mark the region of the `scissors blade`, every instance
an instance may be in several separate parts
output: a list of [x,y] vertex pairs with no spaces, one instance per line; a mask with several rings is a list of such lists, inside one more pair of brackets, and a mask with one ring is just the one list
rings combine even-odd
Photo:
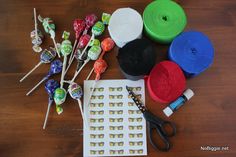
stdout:
[[146,112],[147,109],[146,108],[142,102],[141,102],[137,96],[138,95],[133,94],[135,93],[133,92],[131,87],[126,86],[126,88],[129,94],[133,100],[136,105],[142,113]]

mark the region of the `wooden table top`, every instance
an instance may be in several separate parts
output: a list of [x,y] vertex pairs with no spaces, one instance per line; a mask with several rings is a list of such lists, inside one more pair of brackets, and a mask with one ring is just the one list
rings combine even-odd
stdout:
[[[14,0],[1,0],[0,13],[0,98],[0,157],[62,157],[66,156],[71,157],[82,157],[83,153],[83,138],[81,128],[82,121],[76,100],[68,99],[64,105],[64,113],[58,116],[53,107],[50,114],[46,130],[42,130],[42,126],[47,106],[48,95],[45,91],[43,85],[28,97],[24,94],[42,78],[49,69],[49,65],[43,65],[22,83],[19,83],[19,79],[35,65],[39,60],[39,55],[33,52],[29,34],[34,27],[32,18],[33,16],[33,8],[36,7],[39,14],[53,18],[56,24],[57,29],[56,34],[56,41],[61,42],[61,35],[64,30],[70,31],[74,40],[74,34],[72,26],[72,21],[78,17],[82,18],[89,13],[95,13],[100,17],[103,12],[111,13],[121,7],[131,7],[142,13],[145,7],[152,0],[69,0],[59,1],[37,0],[39,1],[25,0],[20,1]],[[177,135],[170,139],[173,146],[169,152],[156,152],[148,143],[148,157],[172,157],[176,156],[187,157],[213,157],[217,156],[232,157],[236,155],[236,96],[235,92],[236,82],[236,57],[235,53],[236,47],[236,4],[235,0],[205,0],[200,1],[192,0],[178,0],[178,3],[185,9],[188,19],[186,30],[194,29],[203,32],[209,36],[213,43],[215,48],[215,56],[213,66],[197,77],[187,80],[187,86],[195,91],[196,95],[177,112],[171,118],[166,118],[162,112],[163,107],[160,103],[152,102],[146,90],[146,103],[150,110],[154,113],[165,119],[175,122],[177,126]],[[102,77],[104,79],[119,79],[124,78],[118,68],[116,57],[118,47],[104,57],[108,62],[109,68]],[[167,53],[168,45],[162,45],[152,42],[156,47],[158,56],[157,62],[167,59]],[[224,150],[214,152],[201,150],[201,146],[220,146],[228,147],[229,150]],[[93,63],[89,63],[84,69],[76,81],[81,84],[91,68]],[[47,35],[42,47],[47,47],[52,44],[51,38]],[[68,79],[72,77],[75,67],[75,63],[66,77]],[[108,32],[99,39],[107,38]],[[59,75],[53,78],[59,78]]]

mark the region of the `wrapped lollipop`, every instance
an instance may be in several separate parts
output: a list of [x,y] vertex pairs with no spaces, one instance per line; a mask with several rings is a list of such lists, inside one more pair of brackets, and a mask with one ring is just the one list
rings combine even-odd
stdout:
[[37,19],[36,12],[36,8],[34,8],[34,27],[35,27],[33,31],[30,33],[31,41],[33,45],[32,49],[36,52],[41,52],[42,50],[43,49],[39,46],[42,44],[42,40],[44,36],[43,36],[42,32],[38,29]]
[[64,57],[63,66],[61,77],[61,83],[60,81],[61,87],[62,89],[63,87],[63,83],[65,72],[66,65],[67,61],[67,57],[72,51],[72,45],[70,41],[68,39],[70,35],[70,33],[65,31],[64,30],[62,38],[64,38],[64,40],[61,45],[61,49],[60,47],[61,52]]
[[[85,25],[86,25],[83,32],[82,36],[80,37],[78,45],[76,47],[75,51],[72,51],[73,55],[71,59],[70,58],[69,63],[68,65],[65,73],[67,72],[71,65],[75,57],[75,53],[86,46],[90,40],[91,38],[87,33],[90,28],[94,25],[97,20],[97,16],[94,14],[90,14],[86,16],[85,19]],[[82,59],[82,56],[79,58]]]
[[[102,50],[103,50],[99,58],[99,59],[103,59],[104,54],[107,52],[111,51],[115,45],[114,41],[110,38],[108,38],[104,39],[101,43]],[[93,68],[90,72],[86,79],[87,80],[88,80],[94,70],[94,66]]]
[[86,123],[84,124],[87,124],[86,117],[85,119],[84,113],[82,107],[81,98],[83,94],[82,87],[76,83],[72,82],[69,86],[68,89],[70,96],[74,99],[78,101],[79,106],[81,114],[81,115],[83,119]]
[[84,30],[86,25],[85,26],[85,21],[81,19],[75,19],[73,23],[73,27],[75,32],[75,35],[76,39],[73,46],[72,52],[70,56],[68,64],[69,63],[73,62],[72,61],[72,60],[76,46],[77,46],[77,43],[81,35]]
[[48,50],[46,49],[41,53],[40,58],[40,62],[36,65],[35,66],[35,67],[26,74],[20,81],[21,82],[25,79],[34,71],[42,64],[46,64],[52,62],[52,61],[55,57],[56,56],[56,52],[55,49],[50,47],[50,49]]
[[45,81],[50,77],[53,75],[60,73],[62,71],[63,63],[59,60],[54,60],[51,64],[51,65],[50,69],[47,75],[36,85],[26,94],[27,96],[33,92],[39,85]]
[[60,115],[63,111],[62,104],[65,102],[67,94],[66,90],[63,88],[57,88],[55,91],[54,97],[54,101],[56,105],[56,112]]
[[59,58],[60,58],[60,54],[58,49],[57,46],[55,39],[55,24],[54,24],[52,19],[47,17],[46,18],[42,18],[39,14],[38,18],[41,23],[42,21],[42,24],[46,33],[50,34],[50,36],[52,39],[57,52]]
[[100,35],[104,32],[105,28],[104,24],[100,21],[96,22],[96,23],[92,28],[92,35],[88,43],[83,50],[80,55],[80,58],[82,58],[86,51],[86,50],[91,43],[91,41],[93,41],[95,37],[95,36],[99,36]]
[[47,111],[45,117],[44,126],[43,124],[43,129],[47,128],[46,127],[47,122],[49,113],[50,111],[51,106],[53,102],[53,97],[56,89],[60,86],[58,82],[52,79],[51,79],[47,81],[45,85],[45,89],[49,96],[48,103]]

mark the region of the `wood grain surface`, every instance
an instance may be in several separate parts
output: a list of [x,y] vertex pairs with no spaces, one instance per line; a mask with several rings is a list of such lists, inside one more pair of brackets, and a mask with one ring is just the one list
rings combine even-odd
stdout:
[[[38,12],[43,16],[51,17],[55,21],[57,29],[56,34],[56,41],[61,42],[62,31],[66,30],[71,32],[71,40],[74,36],[72,25],[72,21],[78,17],[82,18],[89,13],[95,13],[100,17],[103,12],[111,13],[121,7],[131,7],[142,13],[145,7],[152,0],[56,0],[1,0],[0,11],[0,114],[0,157],[83,157],[83,149],[82,122],[77,102],[69,98],[64,105],[64,113],[58,117],[53,107],[50,113],[48,124],[46,130],[42,130],[42,127],[47,106],[48,96],[42,85],[29,97],[25,96],[26,92],[38,82],[48,71],[50,65],[43,65],[28,78],[23,83],[19,83],[19,79],[35,65],[39,60],[39,55],[33,52],[31,48],[32,46],[29,34],[34,27],[33,22],[33,7],[36,7]],[[236,13],[236,0],[178,0],[177,2],[185,9],[188,19],[188,24],[185,30],[196,30],[201,31],[208,35],[214,44],[215,50],[215,56],[213,66],[197,77],[187,80],[187,85],[195,91],[196,95],[176,113],[171,118],[167,118],[162,114],[163,105],[152,101],[147,93],[146,104],[151,111],[163,118],[175,122],[177,126],[177,135],[170,139],[173,145],[172,149],[168,152],[163,152],[155,151],[148,143],[148,157],[234,157],[236,157],[236,96],[235,92],[236,84]],[[124,78],[118,68],[116,57],[118,47],[104,57],[108,61],[109,67],[102,77],[102,79],[117,79]],[[167,53],[168,45],[162,45],[152,42],[155,46],[158,57],[157,62],[167,59]],[[91,61],[84,69],[75,82],[82,84],[93,64]],[[202,151],[200,146],[224,146],[230,149],[227,151]],[[50,38],[47,34],[42,47],[46,48],[53,43]],[[74,73],[75,63],[65,78],[70,79]],[[107,38],[109,34],[106,32],[100,39]],[[59,75],[53,78],[59,78]]]

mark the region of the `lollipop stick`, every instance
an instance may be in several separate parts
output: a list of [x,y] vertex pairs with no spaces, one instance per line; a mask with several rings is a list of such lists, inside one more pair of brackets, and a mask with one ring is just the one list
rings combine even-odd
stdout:
[[36,85],[26,94],[27,96],[31,94],[36,88],[46,80],[47,80],[47,77],[45,77]]
[[70,61],[65,71],[65,75],[66,74],[70,67],[75,57],[75,55],[73,55],[72,58],[71,63]]
[[53,100],[49,98],[49,101],[47,110],[44,123],[43,128],[44,130],[46,127],[46,126],[48,118],[49,113]]
[[20,81],[21,82],[26,78],[35,70],[43,63],[41,62],[39,62],[36,66],[23,77]]
[[63,88],[63,85],[64,81],[63,83],[65,71],[67,60],[67,56],[66,55],[64,56],[63,67],[61,75],[60,87]]
[[[68,63],[70,64],[73,60],[72,59],[74,55],[74,53],[77,43],[77,39],[76,39],[73,46],[72,52],[70,56],[69,61]],[[68,66],[69,66],[70,65],[68,65]]]
[[80,99],[77,99],[81,113],[82,118],[85,123],[86,128],[88,125],[88,123],[86,117],[85,118],[84,113],[82,108],[82,104]]
[[94,70],[94,66],[88,75],[86,79],[87,81],[89,79],[92,74]]
[[35,29],[36,41],[38,41],[38,37],[37,24],[36,12],[36,8],[34,8],[34,15]]
[[71,82],[75,82],[73,81],[75,80],[77,76],[83,68],[90,60],[91,59],[86,59],[84,63],[80,68],[79,70],[75,72],[74,76],[71,81]]
[[55,38],[52,38],[55,48],[57,52],[59,59],[61,57],[56,43]]

